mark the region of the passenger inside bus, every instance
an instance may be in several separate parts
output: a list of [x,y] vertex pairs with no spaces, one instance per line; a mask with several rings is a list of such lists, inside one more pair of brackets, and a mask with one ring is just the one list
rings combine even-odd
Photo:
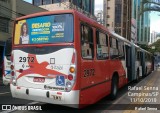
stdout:
[[93,51],[92,48],[93,50],[92,45],[93,47],[93,42],[90,42],[92,41],[88,39],[90,39],[92,35],[90,34],[92,33],[89,27],[84,25],[82,25],[81,28],[81,38],[82,52],[82,57],[85,58],[92,58],[93,56],[92,57],[93,52],[92,54]]

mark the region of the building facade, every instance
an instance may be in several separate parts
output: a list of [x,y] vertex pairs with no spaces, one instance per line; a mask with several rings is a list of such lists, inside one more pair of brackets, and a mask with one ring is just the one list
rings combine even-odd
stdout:
[[131,38],[132,42],[137,43],[137,34],[138,36],[137,32],[138,30],[137,31],[138,27],[137,28],[138,19],[138,0],[132,0],[132,15],[131,20],[132,18],[131,23]]
[[94,4],[94,0],[33,0],[33,5],[35,5],[41,7],[50,11],[59,10],[74,9],[79,10],[81,12],[85,13],[90,16],[93,17],[94,17],[94,8],[95,8]]
[[104,12],[106,12],[106,16],[104,16],[105,20],[105,25],[109,30],[114,31],[118,34],[137,44],[148,44],[150,37],[150,12],[145,12],[141,14],[140,14],[143,9],[151,6],[148,4],[141,4],[143,3],[142,0],[104,0],[104,4],[106,1],[107,6],[105,8]]
[[159,39],[157,35],[158,33],[159,32],[152,31],[151,34],[151,36],[149,44],[151,44],[155,42]]
[[0,3],[0,68],[1,70],[3,55],[3,53],[5,42],[8,38],[12,37],[13,27],[13,23],[15,19],[15,18],[29,14],[39,12],[45,11],[47,10],[37,7],[36,7],[31,4],[27,2],[25,2],[21,0],[1,0]]
[[47,10],[37,7],[36,7],[31,4],[27,2],[25,2],[21,0],[15,0],[17,1],[9,0],[4,0],[0,1],[0,43],[4,43],[8,38],[12,36],[13,26],[13,22],[15,19],[15,18],[29,14],[35,13],[38,12],[47,11]]
[[134,18],[136,20],[137,24],[137,44],[142,45],[148,45],[148,44],[150,40],[150,12],[146,12],[142,13],[142,10],[145,8],[150,7],[150,4],[143,4],[142,0],[133,0],[132,11],[132,18]]
[[103,12],[106,12],[106,16],[105,14],[103,15],[107,17],[106,18],[105,22],[107,24],[105,25],[110,31],[114,31],[115,25],[115,20],[114,22],[115,18],[115,0],[105,0],[104,3],[105,1],[107,5],[106,6],[104,10],[106,10]]
[[131,1],[129,0],[105,0],[104,3],[105,1],[107,5],[105,10],[106,12],[106,18],[104,23],[106,23],[105,25],[109,30],[114,31],[118,34],[128,39],[129,40],[131,40],[131,34],[130,36],[131,28]]
[[95,11],[95,15],[97,19],[97,21],[98,23],[103,25],[104,23],[104,17],[103,19],[104,15],[103,17],[103,11],[101,10],[97,10]]

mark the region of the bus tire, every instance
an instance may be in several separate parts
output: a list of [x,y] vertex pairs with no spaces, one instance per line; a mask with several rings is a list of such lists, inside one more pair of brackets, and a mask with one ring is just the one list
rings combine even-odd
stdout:
[[113,76],[111,84],[111,94],[110,95],[112,100],[116,99],[118,90],[118,77],[117,76]]

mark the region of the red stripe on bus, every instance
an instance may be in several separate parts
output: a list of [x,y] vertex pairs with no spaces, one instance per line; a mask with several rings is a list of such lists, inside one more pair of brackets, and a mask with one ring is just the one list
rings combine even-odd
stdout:
[[[66,79],[67,77],[68,76],[63,73],[61,73],[57,71],[45,68],[50,64],[47,62],[38,63],[36,56],[37,55],[33,55],[29,54],[29,57],[34,57],[34,62],[35,63],[31,62],[28,63],[30,68],[26,70],[23,70],[23,74],[22,72],[18,77],[17,80],[22,77],[28,74],[38,74],[43,76],[46,77],[50,74],[53,75],[51,74],[56,75],[61,75],[65,76]],[[16,71],[19,72],[19,71],[20,70]]]

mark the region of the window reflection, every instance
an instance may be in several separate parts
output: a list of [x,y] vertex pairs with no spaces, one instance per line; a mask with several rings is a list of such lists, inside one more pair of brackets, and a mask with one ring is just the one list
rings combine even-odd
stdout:
[[52,0],[43,0],[43,5],[52,4]]
[[42,5],[42,0],[34,0],[33,3],[33,4],[37,6]]

